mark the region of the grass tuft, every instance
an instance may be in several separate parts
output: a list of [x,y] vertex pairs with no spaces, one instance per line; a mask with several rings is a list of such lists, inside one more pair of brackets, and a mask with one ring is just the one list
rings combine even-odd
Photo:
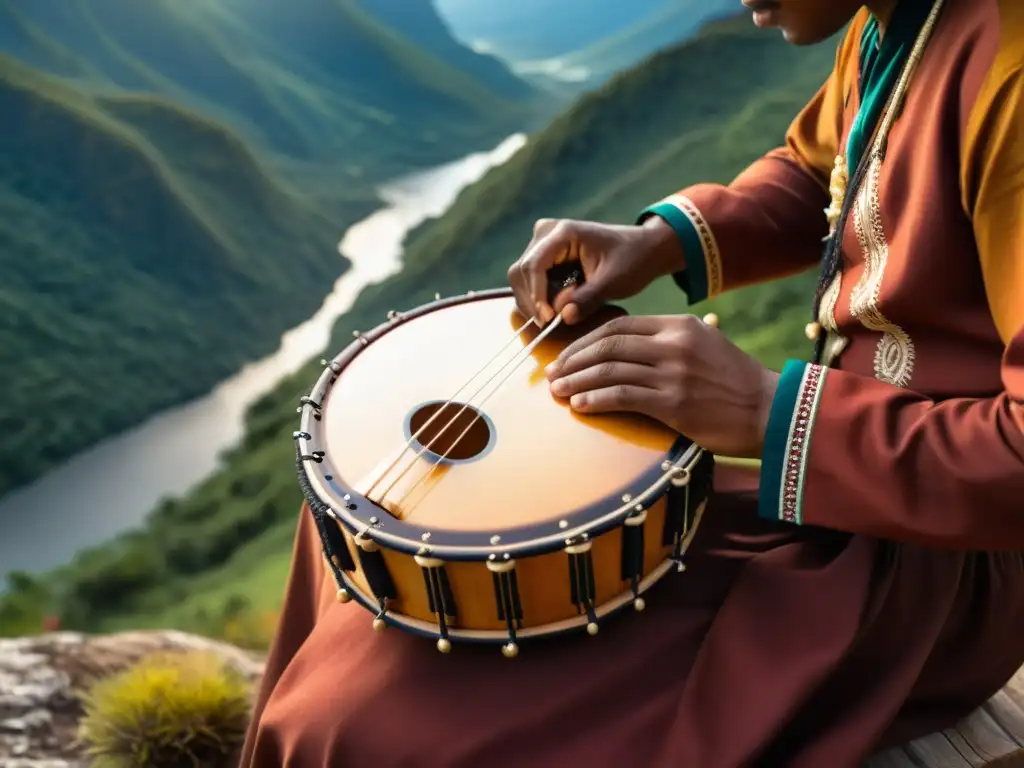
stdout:
[[154,654],[122,672],[97,682],[84,696],[85,715],[80,726],[80,735],[96,768],[225,768],[236,764],[251,712],[249,684],[216,655],[203,653]]

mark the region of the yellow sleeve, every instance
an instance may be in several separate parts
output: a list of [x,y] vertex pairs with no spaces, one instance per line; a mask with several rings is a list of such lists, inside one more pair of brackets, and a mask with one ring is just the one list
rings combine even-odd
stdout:
[[1002,0],[1000,7],[1001,36],[999,50],[968,117],[963,142],[961,170],[962,203],[973,224],[982,272],[992,315],[1001,337],[1008,345],[1024,328],[1024,4],[1018,0]]

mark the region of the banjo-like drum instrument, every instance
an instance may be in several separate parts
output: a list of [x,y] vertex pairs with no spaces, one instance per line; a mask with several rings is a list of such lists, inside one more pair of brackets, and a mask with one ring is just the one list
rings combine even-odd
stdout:
[[645,609],[644,592],[668,573],[684,570],[683,557],[697,527],[710,489],[714,458],[693,442],[652,419],[632,414],[580,415],[551,393],[542,369],[568,344],[595,325],[569,327],[554,321],[542,330],[518,313],[510,290],[502,289],[439,300],[404,314],[390,313],[388,321],[355,341],[326,366],[309,395],[300,401],[301,423],[295,436],[299,480],[314,517],[340,602],[354,600],[372,613],[375,630],[393,626],[434,639],[441,653],[461,641],[500,644],[505,657],[517,656],[521,641],[577,630],[597,635],[601,623],[620,608]]

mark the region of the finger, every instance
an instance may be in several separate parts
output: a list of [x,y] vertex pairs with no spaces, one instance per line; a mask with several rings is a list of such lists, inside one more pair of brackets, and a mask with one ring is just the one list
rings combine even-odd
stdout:
[[555,365],[550,366],[544,371],[550,380],[554,381],[590,368],[607,364],[621,362],[649,366],[657,365],[661,360],[663,352],[653,336],[628,335],[624,334],[604,337]]
[[577,412],[591,414],[614,412],[630,412],[644,414],[656,419],[660,404],[660,393],[655,389],[637,385],[620,384],[609,387],[575,394],[570,399],[570,407]]
[[535,240],[545,237],[557,224],[559,220],[548,218],[540,218],[535,223],[533,233],[533,237]]
[[598,297],[606,281],[593,277],[581,285],[575,285],[565,288],[556,295],[552,303],[554,311],[562,316],[564,322],[569,325],[574,325],[584,320],[603,304]]
[[623,362],[615,361],[601,363],[587,367],[557,379],[551,383],[551,392],[558,397],[569,397],[583,392],[600,390],[608,387],[625,384],[649,387],[657,371],[653,366],[632,362]]
[[529,295],[528,289],[521,265],[521,258],[510,266],[507,273],[508,284],[512,289],[515,302],[518,310],[527,319],[531,318],[535,313]]
[[564,366],[567,360],[584,349],[588,348],[604,338],[611,336],[628,336],[635,335],[648,336],[656,333],[662,328],[658,318],[649,316],[626,316],[616,318],[602,325],[568,345],[550,365],[549,370],[556,373]]
[[548,302],[547,272],[556,264],[567,257],[566,251],[570,249],[571,241],[560,228],[556,227],[531,245],[520,261],[520,265],[525,285],[524,296],[533,309],[533,313],[544,325],[555,317],[555,312]]

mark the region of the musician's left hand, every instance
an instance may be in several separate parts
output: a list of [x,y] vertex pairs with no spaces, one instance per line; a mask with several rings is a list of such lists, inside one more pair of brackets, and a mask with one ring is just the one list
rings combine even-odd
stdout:
[[761,455],[770,407],[780,377],[734,345],[723,333],[692,315],[628,316],[612,320],[568,346],[546,370],[553,395],[569,399],[572,409],[581,413],[632,412],[644,414],[665,423],[713,453],[740,458],[755,458]]

